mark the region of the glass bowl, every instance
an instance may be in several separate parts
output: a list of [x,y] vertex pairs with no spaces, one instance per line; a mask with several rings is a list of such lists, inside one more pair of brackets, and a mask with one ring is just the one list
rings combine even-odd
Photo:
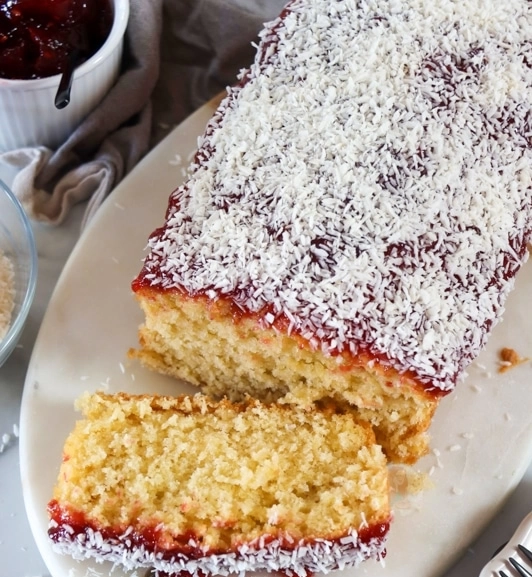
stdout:
[[[19,202],[4,182],[0,180],[0,256],[4,257],[0,262],[0,266],[4,267],[4,259],[10,262],[13,270],[13,306],[7,331],[3,336],[0,335],[0,367],[6,361],[16,345],[20,336],[34,296],[37,276],[37,254],[34,237],[28,218]],[[4,290],[0,284],[0,290]]]

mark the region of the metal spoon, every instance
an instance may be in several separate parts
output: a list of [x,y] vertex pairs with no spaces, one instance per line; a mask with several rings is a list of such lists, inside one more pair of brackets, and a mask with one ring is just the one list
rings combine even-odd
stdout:
[[74,72],[78,64],[80,51],[75,48],[69,56],[65,70],[62,73],[60,81],[54,102],[57,109],[61,109],[67,106],[70,101],[71,89]]

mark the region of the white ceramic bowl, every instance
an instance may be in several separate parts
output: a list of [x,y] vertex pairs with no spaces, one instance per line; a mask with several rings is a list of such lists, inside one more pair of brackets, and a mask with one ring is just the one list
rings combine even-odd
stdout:
[[70,103],[63,109],[56,109],[54,102],[61,75],[25,80],[0,79],[0,152],[31,146],[43,145],[55,149],[67,138],[88,114],[92,110],[96,107],[115,82],[118,76],[122,56],[124,35],[129,15],[129,0],[113,0],[114,18],[110,34],[101,48],[75,71],[72,86]]
[[14,195],[0,179],[0,250],[3,256],[8,259],[11,264],[14,273],[13,282],[14,304],[7,332],[0,339],[0,366],[4,363],[16,345],[28,314],[34,296],[37,276],[37,253],[32,229],[28,219],[22,207]]

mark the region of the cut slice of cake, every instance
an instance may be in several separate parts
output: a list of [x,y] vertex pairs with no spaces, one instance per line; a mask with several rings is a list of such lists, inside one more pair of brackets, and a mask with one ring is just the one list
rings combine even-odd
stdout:
[[274,405],[268,406],[256,401],[235,404],[225,400],[216,403],[201,395],[179,398],[98,394],[82,396],[78,404],[84,415],[65,442],[63,460],[49,510],[51,520],[49,534],[56,551],[80,559],[89,558],[116,563],[129,570],[149,566],[172,575],[183,571],[194,576],[259,570],[276,571],[302,576],[353,566],[370,557],[381,558],[390,521],[387,469],[384,455],[368,425],[357,424],[352,416]]
[[131,353],[146,366],[193,383],[210,395],[240,400],[246,395],[284,403],[333,405],[339,410],[354,410],[372,425],[390,460],[412,462],[427,450],[427,431],[440,398],[451,391],[485,344],[492,327],[500,319],[515,276],[527,256],[526,245],[532,231],[531,61],[532,13],[529,0],[443,0],[437,4],[415,0],[391,2],[295,0],[262,33],[256,61],[227,96],[207,128],[187,182],[171,195],[165,224],[149,238],[150,253],[132,287],[147,317],[140,331],[140,349]]

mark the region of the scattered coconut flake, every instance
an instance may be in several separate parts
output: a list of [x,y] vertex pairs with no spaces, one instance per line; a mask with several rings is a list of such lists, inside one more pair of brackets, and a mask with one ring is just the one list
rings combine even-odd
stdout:
[[[166,558],[163,552],[153,553],[143,547],[131,547],[126,533],[113,540],[106,539],[99,531],[88,529],[76,535],[66,530],[55,536],[52,547],[59,553],[72,555],[76,560],[89,559],[112,562],[115,567],[130,570],[151,566],[153,575],[161,573],[186,573],[191,576],[208,575],[227,575],[233,573],[243,575],[245,571],[260,571],[277,572],[304,577],[311,571],[315,573],[325,573],[340,568],[355,567],[370,557],[379,560],[384,556],[385,538],[375,537],[366,542],[359,540],[357,530],[352,529],[343,537],[335,540],[317,539],[311,543],[302,539],[286,548],[276,539],[267,541],[262,537],[240,546],[234,551],[191,558],[181,554]],[[94,570],[89,570],[87,575],[100,575]]]
[[100,386],[101,385],[103,390],[107,391],[109,390],[110,382],[110,377],[107,377],[105,381],[106,382],[100,382]]
[[436,458],[436,466],[441,469],[443,468],[443,463],[440,458],[441,453],[438,449],[434,448],[432,452],[433,452],[433,454]]
[[479,362],[475,362],[473,366],[475,366],[483,377],[490,379],[492,378],[493,374],[488,368],[485,364]]
[[169,164],[175,166],[180,166],[182,163],[182,156],[176,153],[173,159],[169,161]]
[[456,452],[461,450],[462,449],[461,445],[457,444],[453,444],[455,445],[451,445],[448,449],[449,452]]
[[4,452],[8,448],[14,444],[18,438],[18,427],[15,423],[13,426],[13,433],[6,433],[2,434],[0,441],[0,454]]

